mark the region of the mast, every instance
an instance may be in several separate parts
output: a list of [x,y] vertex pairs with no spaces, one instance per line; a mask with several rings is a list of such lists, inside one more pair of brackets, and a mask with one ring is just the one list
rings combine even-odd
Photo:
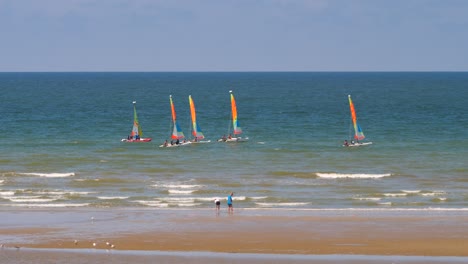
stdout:
[[133,138],[136,134],[137,135],[140,137],[142,137],[142,131],[140,126],[139,123],[137,115],[136,106],[136,101],[133,101],[134,113],[134,122],[132,130],[131,135]]

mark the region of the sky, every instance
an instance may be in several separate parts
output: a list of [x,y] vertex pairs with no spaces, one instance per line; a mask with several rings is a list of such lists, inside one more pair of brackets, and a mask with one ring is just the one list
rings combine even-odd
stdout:
[[23,71],[61,72],[74,71],[293,71],[468,71],[468,1],[462,0],[235,0],[0,0],[0,72]]

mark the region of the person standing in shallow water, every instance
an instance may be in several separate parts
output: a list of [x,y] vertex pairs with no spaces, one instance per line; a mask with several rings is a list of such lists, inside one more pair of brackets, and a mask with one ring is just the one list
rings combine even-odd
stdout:
[[217,198],[215,198],[214,203],[215,201],[216,209],[217,213],[219,213],[220,207],[220,200]]
[[234,194],[232,191],[231,194],[227,197],[228,213],[233,213],[233,203],[232,196],[234,196]]

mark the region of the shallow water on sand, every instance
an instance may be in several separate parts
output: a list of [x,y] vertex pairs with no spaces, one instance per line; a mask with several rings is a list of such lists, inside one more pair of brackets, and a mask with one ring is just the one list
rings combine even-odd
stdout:
[[69,263],[71,264],[87,262],[94,263],[156,263],[189,263],[193,264],[218,263],[251,263],[255,264],[272,263],[276,264],[291,263],[313,263],[318,264],[341,263],[359,264],[372,263],[396,263],[407,264],[405,263],[418,264],[429,263],[434,264],[457,263],[466,263],[468,260],[466,257],[438,257],[416,256],[375,256],[353,255],[314,255],[250,254],[228,253],[194,252],[181,252],[115,251],[111,252],[102,250],[55,250],[29,249],[20,251],[14,250],[7,250],[2,252],[2,258],[12,264],[21,263],[38,263],[52,259],[58,263]]

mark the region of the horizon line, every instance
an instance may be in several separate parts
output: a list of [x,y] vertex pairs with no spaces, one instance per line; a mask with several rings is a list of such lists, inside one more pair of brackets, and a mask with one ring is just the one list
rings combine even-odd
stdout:
[[132,70],[128,71],[0,71],[0,73],[464,73],[468,72],[468,70],[384,70],[361,70],[351,71],[329,70],[305,71],[282,70],[262,71],[264,70],[254,71],[135,71]]

